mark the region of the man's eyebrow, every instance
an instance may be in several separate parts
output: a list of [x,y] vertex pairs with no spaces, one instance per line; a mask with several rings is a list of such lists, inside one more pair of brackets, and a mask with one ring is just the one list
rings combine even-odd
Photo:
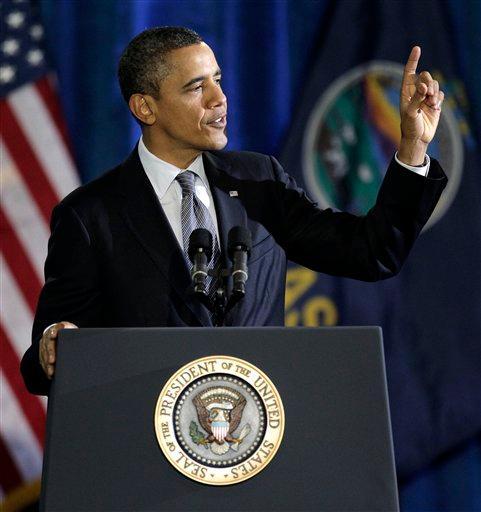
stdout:
[[[202,82],[203,81],[209,76],[206,75],[202,75],[204,76],[199,76],[192,79],[184,85],[183,84],[182,89],[184,89],[188,88],[194,84],[198,82]],[[219,67],[212,76],[216,77],[221,75],[221,71]]]

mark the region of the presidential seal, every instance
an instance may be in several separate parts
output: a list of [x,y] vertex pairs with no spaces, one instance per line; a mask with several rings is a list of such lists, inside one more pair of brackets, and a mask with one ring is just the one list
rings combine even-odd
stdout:
[[208,485],[230,485],[249,479],[265,468],[272,459],[280,446],[284,429],[284,412],[281,399],[274,385],[266,375],[252,364],[240,359],[228,356],[210,356],[193,361],[179,369],[167,382],[160,393],[156,406],[154,419],[156,435],[161,449],[170,463],[185,476]]

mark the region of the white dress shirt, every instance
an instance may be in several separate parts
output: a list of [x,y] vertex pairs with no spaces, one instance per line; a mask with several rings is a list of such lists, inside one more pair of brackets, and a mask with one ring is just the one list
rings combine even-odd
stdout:
[[[178,174],[184,170],[162,160],[150,152],[146,147],[141,136],[138,146],[138,152],[143,167],[152,185],[163,210],[174,233],[181,248],[183,249],[183,243],[181,221],[181,212],[182,190],[179,182],[175,179]],[[219,234],[217,218],[213,199],[205,172],[203,162],[202,155],[199,155],[187,169],[191,171],[195,174],[195,195],[207,208],[212,218],[216,231],[217,238],[219,241]]]

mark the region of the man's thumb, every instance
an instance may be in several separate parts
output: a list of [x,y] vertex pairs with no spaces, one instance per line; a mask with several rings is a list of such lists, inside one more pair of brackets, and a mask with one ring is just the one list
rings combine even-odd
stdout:
[[63,328],[70,329],[74,329],[78,328],[78,326],[70,322],[66,321],[63,321],[59,323],[62,324]]

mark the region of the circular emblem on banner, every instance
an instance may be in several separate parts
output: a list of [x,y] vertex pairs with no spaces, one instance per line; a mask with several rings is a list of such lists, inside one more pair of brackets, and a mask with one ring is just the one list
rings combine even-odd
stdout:
[[[318,100],[307,123],[303,143],[303,170],[306,187],[310,195],[324,208],[330,207],[363,215],[373,206],[385,172],[400,140],[399,94],[404,67],[396,62],[374,61],[348,71],[333,82]],[[429,145],[429,155],[439,160],[449,178],[447,186],[425,228],[429,228],[441,218],[448,209],[456,195],[461,179],[463,164],[463,148],[461,132],[454,113],[447,100],[443,105],[443,110],[435,138]]]
[[154,419],[156,435],[161,449],[170,463],[185,476],[208,485],[230,485],[249,479],[264,469],[274,456],[280,446],[284,429],[284,409],[277,389],[264,373],[249,362],[230,356],[209,356],[191,362],[179,369],[166,383],[157,400]]

